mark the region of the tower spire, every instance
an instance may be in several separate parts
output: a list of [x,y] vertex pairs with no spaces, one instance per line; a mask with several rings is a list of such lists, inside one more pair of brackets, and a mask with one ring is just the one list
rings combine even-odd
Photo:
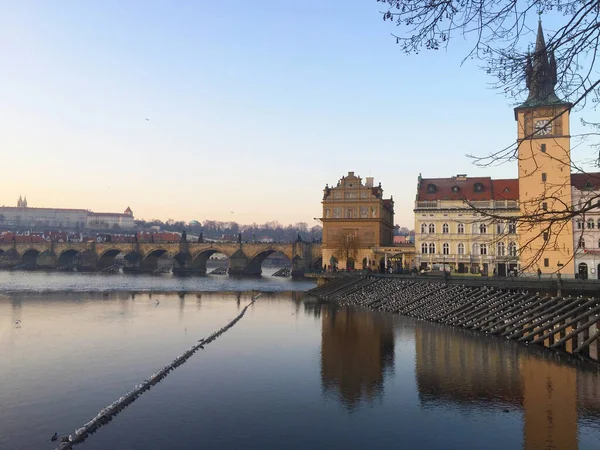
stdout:
[[533,55],[528,54],[525,67],[526,85],[529,90],[529,95],[527,99],[520,107],[527,107],[560,104],[565,103],[557,97],[554,88],[557,81],[557,72],[555,59],[553,51],[548,52],[543,32],[541,18],[539,19],[535,48]]

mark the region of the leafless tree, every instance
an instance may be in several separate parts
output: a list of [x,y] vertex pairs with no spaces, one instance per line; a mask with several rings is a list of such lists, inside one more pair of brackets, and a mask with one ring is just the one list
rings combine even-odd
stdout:
[[[397,27],[392,35],[403,52],[416,55],[423,50],[436,50],[449,47],[457,37],[472,44],[463,61],[472,59],[480,62],[487,73],[494,77],[495,87],[505,93],[516,105],[522,103],[526,94],[531,92],[536,59],[547,61],[546,71],[552,93],[564,100],[562,108],[558,108],[552,122],[566,112],[577,111],[584,115],[594,115],[600,98],[600,76],[596,60],[600,38],[600,2],[596,0],[481,0],[476,2],[464,0],[376,0],[386,6],[381,12],[384,21],[394,22]],[[596,181],[585,196],[585,201],[574,204],[564,201],[566,189],[570,194],[571,186],[564,183],[548,183],[539,198],[531,198],[511,220],[516,221],[520,230],[532,236],[529,242],[521,243],[520,251],[535,241],[537,256],[524,263],[524,269],[538,265],[538,260],[545,250],[558,245],[555,237],[569,224],[581,222],[585,224],[590,213],[598,210],[600,198],[600,177],[593,177]],[[476,166],[487,167],[525,159],[533,159],[533,165],[537,168],[536,156],[519,150],[519,142],[515,141],[499,147],[486,155],[469,155]],[[533,16],[543,13],[552,17],[553,21],[560,24],[558,29],[547,33],[547,39],[532,49],[536,30],[530,27],[535,21]],[[564,149],[564,153],[555,159],[572,173],[585,173],[584,167],[600,165],[599,153],[589,155],[587,160],[575,161],[571,158],[570,149]],[[582,119],[581,123],[587,128],[587,132],[577,136],[571,135],[574,143],[585,141],[593,151],[598,148],[597,139],[600,129],[600,121],[596,119]],[[506,216],[467,202],[486,221],[506,220]],[[525,135],[524,139],[532,138],[537,130]],[[584,232],[582,228],[573,230],[575,234]],[[536,170],[527,176],[540,176]]]

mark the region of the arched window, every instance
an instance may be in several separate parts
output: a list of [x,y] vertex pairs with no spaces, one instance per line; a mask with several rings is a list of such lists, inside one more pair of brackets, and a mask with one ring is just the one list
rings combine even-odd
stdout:
[[586,247],[585,240],[582,236],[581,238],[580,236],[578,244],[578,248],[580,248],[585,249]]
[[435,225],[436,224],[433,223],[429,224],[429,233],[435,233]]
[[421,223],[421,233],[427,233],[427,224],[423,223],[422,225]]
[[435,244],[436,243],[429,243],[429,252],[430,254],[434,254],[436,253]]
[[583,221],[581,220],[577,220],[576,223],[576,228],[578,229],[582,229],[584,228],[583,223]]
[[421,253],[423,254],[427,254],[428,250],[428,246],[427,243],[422,243],[421,248]]
[[479,225],[479,230],[480,234],[486,234],[487,232],[487,225],[483,223]]
[[600,230],[600,219],[598,219],[598,221],[597,225]]
[[497,256],[505,256],[505,246],[504,242],[498,242],[497,247]]
[[508,246],[508,250],[509,256],[513,257],[517,256],[517,247],[515,242],[509,242]]
[[446,223],[444,223],[442,227],[442,233],[444,234],[448,234],[449,232],[449,225]]
[[449,245],[448,243],[444,243],[443,246],[443,254],[445,255],[449,255]]
[[593,229],[595,225],[595,221],[593,219],[589,219],[587,222],[587,228],[589,229]]
[[516,232],[516,222],[514,221],[509,221],[508,226],[508,233],[513,234],[517,233]]
[[484,187],[482,183],[475,183],[474,186],[474,191],[477,192],[482,192],[484,191]]
[[496,224],[496,228],[497,234],[503,234],[505,230],[505,223],[503,222],[497,222]]
[[487,244],[484,243],[480,245],[480,254],[483,255],[487,255]]
[[460,234],[464,234],[465,230],[464,224],[460,223],[457,226],[457,232]]
[[457,247],[457,251],[459,255],[464,255],[464,252],[465,248],[463,243],[459,243]]
[[474,243],[472,249],[472,255],[479,255],[480,253],[480,245],[478,243]]

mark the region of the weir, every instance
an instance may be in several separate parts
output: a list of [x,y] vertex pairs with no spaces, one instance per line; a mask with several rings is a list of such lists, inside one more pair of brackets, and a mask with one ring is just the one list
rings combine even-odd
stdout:
[[72,434],[67,437],[63,437],[61,444],[54,450],[65,450],[70,449],[75,445],[83,442],[100,427],[107,424],[126,407],[132,403],[144,393],[163,379],[173,370],[183,364],[197,351],[215,340],[221,335],[235,325],[245,314],[248,308],[262,295],[259,292],[242,310],[236,317],[223,327],[205,338],[200,340],[186,351],[147,379],[142,383],[137,385],[130,391],[108,406],[104,408],[92,419],[86,423]]
[[518,289],[507,289],[485,286],[470,286],[439,281],[423,281],[410,279],[373,277],[345,277],[334,279],[307,292],[311,296],[324,301],[331,301],[343,305],[364,307],[403,315],[489,334],[569,354],[600,365],[599,343],[600,335],[600,298],[579,296],[563,296]]

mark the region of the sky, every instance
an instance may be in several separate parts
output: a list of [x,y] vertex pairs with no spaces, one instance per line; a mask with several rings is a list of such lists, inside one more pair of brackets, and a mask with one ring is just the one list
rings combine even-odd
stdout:
[[403,55],[391,35],[395,27],[382,19],[377,1],[325,2],[320,0],[239,2],[193,1],[0,1],[0,152],[1,156],[0,205],[15,206],[19,195],[26,195],[30,207],[84,208],[99,212],[122,212],[129,205],[138,219],[233,220],[243,224],[276,220],[284,224],[299,222],[317,225],[325,183],[334,184],[349,171],[382,183],[385,196],[394,195],[397,224],[412,228],[417,177],[448,177],[464,172],[470,176],[517,177],[516,163],[485,170],[475,167],[466,154],[483,155],[511,144],[516,138],[515,101],[490,88],[494,80],[481,70],[477,61],[460,62],[469,50],[469,42],[457,40],[450,49]]

